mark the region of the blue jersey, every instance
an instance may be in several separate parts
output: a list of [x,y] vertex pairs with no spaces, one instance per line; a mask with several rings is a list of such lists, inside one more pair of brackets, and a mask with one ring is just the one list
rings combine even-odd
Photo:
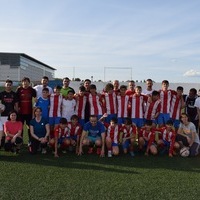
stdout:
[[49,112],[50,100],[49,99],[45,99],[41,97],[39,97],[35,105],[36,107],[40,107],[42,110],[42,117],[44,117],[46,119],[50,118],[49,117]]
[[101,137],[101,134],[104,133],[105,133],[105,129],[104,125],[100,122],[98,121],[96,125],[95,126],[91,126],[93,125],[89,122],[87,122],[84,126],[83,130],[87,132],[88,132],[88,136],[95,137]]
[[41,122],[37,122],[35,119],[35,118],[30,121],[30,125],[33,126],[34,133],[37,137],[42,138],[40,137],[45,137],[46,133],[46,124],[48,124],[48,121],[44,118],[42,117],[40,121]]

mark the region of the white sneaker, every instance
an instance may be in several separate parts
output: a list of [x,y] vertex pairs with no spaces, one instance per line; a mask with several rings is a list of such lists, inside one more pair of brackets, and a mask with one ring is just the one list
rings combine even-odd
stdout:
[[47,152],[46,148],[42,148],[42,152],[40,153],[45,154],[47,153]]
[[68,152],[66,150],[62,150],[62,153],[65,154]]
[[136,156],[135,155],[133,151],[130,151],[131,158],[132,157]]
[[108,157],[112,157],[112,152],[110,151],[108,151]]

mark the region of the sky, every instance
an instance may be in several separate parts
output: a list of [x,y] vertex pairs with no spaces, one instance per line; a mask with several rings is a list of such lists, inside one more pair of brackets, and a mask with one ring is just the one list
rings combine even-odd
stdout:
[[56,69],[55,78],[69,77],[70,79],[74,78],[99,80],[108,81],[117,79],[121,81],[125,81],[131,79],[140,81],[150,78],[156,82],[160,82],[165,79],[173,83],[180,82],[200,83],[200,1],[196,0],[191,1],[185,0],[169,0],[165,1],[157,0],[5,0],[0,0],[1,9],[0,16],[0,52],[9,52],[24,53]]

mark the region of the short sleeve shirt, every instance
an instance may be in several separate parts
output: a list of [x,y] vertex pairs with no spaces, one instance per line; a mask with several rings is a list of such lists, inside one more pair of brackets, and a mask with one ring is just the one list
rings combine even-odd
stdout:
[[87,122],[84,126],[83,130],[87,132],[88,132],[88,136],[95,137],[101,137],[101,134],[104,133],[105,133],[105,129],[104,125],[100,122],[98,121],[96,125],[95,126],[91,126],[93,125],[89,122]]
[[[4,128],[5,132],[8,132],[14,136],[14,135],[18,133],[18,131],[22,131],[23,127],[22,122],[20,121],[13,122],[9,121],[6,121],[4,125]],[[7,137],[5,138],[9,140],[10,138],[11,137]]]
[[195,101],[194,106],[200,109],[200,97],[198,97]]
[[19,113],[24,115],[28,115],[32,114],[32,98],[36,97],[36,93],[35,89],[34,89],[31,87],[26,88],[20,87],[19,87],[16,92],[18,96],[19,100]]
[[37,137],[42,138],[40,137],[45,137],[46,133],[46,126],[48,123],[46,119],[42,117],[40,121],[41,122],[37,122],[35,119],[35,118],[30,121],[30,126],[33,126],[34,133]]
[[19,102],[18,101],[18,98],[16,93],[14,91],[8,92],[4,91],[0,93],[0,99],[5,106],[5,110],[1,113],[1,116],[8,116],[10,112],[10,111],[14,110],[15,103]]
[[195,137],[194,142],[199,143],[199,138],[196,132],[196,130],[195,126],[191,121],[188,125],[184,125],[182,122],[179,127],[183,129],[183,134],[184,134],[190,138],[192,138],[192,133],[194,132],[195,133]]

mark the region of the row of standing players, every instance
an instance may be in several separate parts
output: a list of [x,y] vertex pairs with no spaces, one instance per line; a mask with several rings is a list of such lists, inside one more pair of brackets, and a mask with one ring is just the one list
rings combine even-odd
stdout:
[[[162,89],[159,91],[153,91],[152,87],[153,83],[149,78],[147,81],[147,86],[146,95],[141,94],[142,90],[139,86],[134,87],[134,81],[129,82],[129,90],[123,85],[119,87],[118,81],[116,81],[112,84],[108,83],[101,95],[97,94],[95,85],[91,84],[90,80],[85,80],[84,84],[85,85],[79,88],[79,94],[74,95],[74,89],[68,86],[70,82],[69,78],[63,78],[63,87],[56,86],[54,93],[50,87],[48,87],[48,77],[43,77],[40,85],[35,86],[34,88],[30,87],[30,81],[26,76],[22,81],[22,85],[17,89],[16,93],[12,91],[12,81],[7,80],[5,84],[5,90],[0,94],[1,102],[5,105],[5,109],[2,113],[1,121],[2,120],[3,125],[7,119],[9,111],[16,109],[20,116],[21,121],[29,126],[32,119],[32,98],[36,98],[35,106],[42,108],[41,113],[43,118],[48,118],[48,122],[50,125],[50,129],[44,131],[45,137],[42,137],[41,133],[36,133],[42,130],[30,125],[29,140],[33,144],[37,143],[37,145],[31,145],[33,150],[38,148],[40,143],[46,143],[48,137],[50,133],[54,133],[53,129],[55,124],[60,124],[60,117],[67,119],[70,125],[71,116],[77,113],[80,124],[84,127],[81,136],[80,149],[76,152],[82,155],[82,144],[90,145],[94,143],[99,146],[93,138],[89,138],[93,131],[94,125],[87,130],[87,141],[83,138],[85,127],[84,123],[88,118],[89,115],[95,116],[99,119],[105,111],[107,115],[105,122],[108,123],[117,116],[117,123],[122,124],[126,123],[127,117],[131,117],[131,124],[135,123],[138,133],[139,133],[144,124],[144,115],[146,121],[153,121],[153,128],[158,124],[161,128],[171,118],[177,131],[181,120],[179,120],[181,111],[185,106],[185,102],[182,94],[183,92],[183,88],[178,86],[177,91],[175,91],[168,89],[169,85],[168,81],[164,80],[162,83]],[[197,130],[195,133],[195,137],[186,133],[184,128],[182,131],[182,136],[188,140],[186,146],[192,146],[192,143],[200,144],[197,138]],[[5,131],[6,137],[6,144],[8,139],[11,139],[11,135],[7,137],[9,133]],[[132,137],[126,140],[129,141],[134,140]],[[185,98],[187,103],[189,96]],[[198,110],[198,106],[194,107]],[[71,130],[69,126],[67,130]],[[34,119],[37,117],[34,114]],[[33,146],[38,147],[33,149]],[[50,93],[50,100],[48,97]],[[40,140],[41,139],[38,137],[45,138]],[[52,141],[50,138],[50,145]],[[100,144],[105,143],[101,141]]]

